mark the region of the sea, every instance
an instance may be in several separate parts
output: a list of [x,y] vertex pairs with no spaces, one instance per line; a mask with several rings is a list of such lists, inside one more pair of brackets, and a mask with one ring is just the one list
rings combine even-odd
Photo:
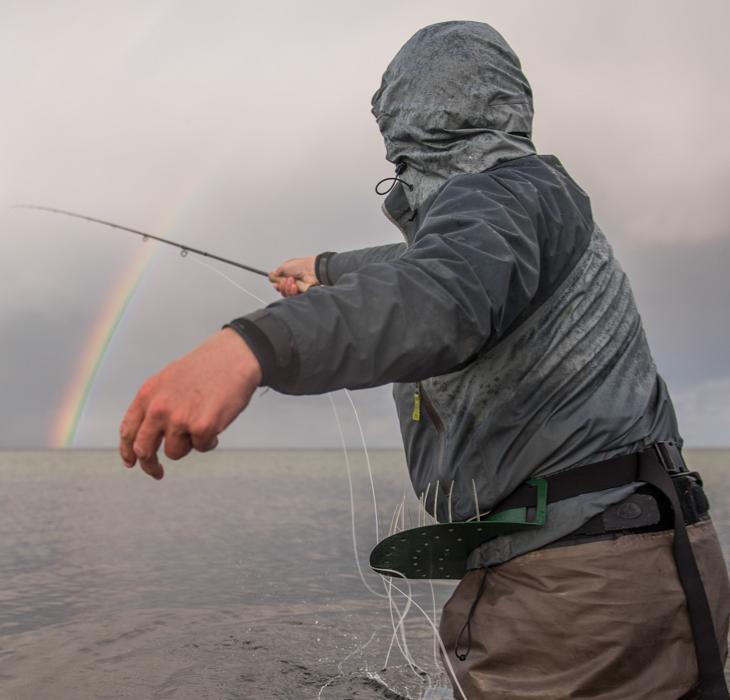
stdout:
[[[374,490],[363,453],[353,451],[347,464],[340,451],[218,451],[167,464],[166,478],[157,483],[137,469],[125,469],[114,451],[56,450],[48,451],[0,451],[0,700],[237,699],[345,700],[446,698],[448,683],[439,664],[432,626],[454,586],[448,581],[413,582],[411,593],[420,610],[395,591],[391,608],[383,580],[368,571],[368,552],[389,526],[398,505],[405,501],[406,525],[419,523],[418,503],[411,492],[401,451],[371,451]],[[730,559],[730,450],[688,450],[687,460],[704,478],[726,559]],[[393,619],[406,612],[404,631],[394,638]]]

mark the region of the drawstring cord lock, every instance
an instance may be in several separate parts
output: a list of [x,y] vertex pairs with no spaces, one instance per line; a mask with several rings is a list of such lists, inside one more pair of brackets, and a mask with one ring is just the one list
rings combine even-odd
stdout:
[[[461,661],[465,661],[470,653],[472,644],[471,623],[476,607],[484,591],[487,574],[487,570],[485,567],[478,591],[473,601],[468,614],[467,619],[457,638],[454,649],[455,656]],[[466,631],[467,637],[466,648],[460,652],[461,639]]]
[[[381,196],[384,196],[391,192],[395,185],[399,182],[406,186],[409,190],[413,191],[413,185],[400,178],[400,176],[408,165],[403,161],[399,161],[396,165],[394,177],[387,177],[380,180],[375,186],[375,193]],[[382,189],[382,185],[389,182],[392,184],[386,189]]]

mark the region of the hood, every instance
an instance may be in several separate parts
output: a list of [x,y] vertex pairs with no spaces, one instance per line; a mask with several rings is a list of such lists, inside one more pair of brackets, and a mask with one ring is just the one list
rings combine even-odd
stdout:
[[487,24],[463,21],[451,21],[427,26],[420,30],[401,48],[384,73],[381,85],[372,100],[372,109],[385,142],[387,159],[393,163],[406,163],[402,177],[413,189],[405,188],[411,207],[415,209],[451,176],[461,173],[481,172],[500,162],[535,153],[530,139],[533,113],[531,88],[521,69],[519,59],[499,33]]

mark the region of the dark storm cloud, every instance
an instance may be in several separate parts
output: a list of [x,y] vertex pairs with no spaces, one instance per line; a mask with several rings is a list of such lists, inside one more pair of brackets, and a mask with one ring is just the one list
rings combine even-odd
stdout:
[[730,278],[727,268],[730,257],[730,226],[719,236],[697,241],[687,240],[668,245],[646,246],[636,251],[636,255],[626,255],[624,267],[629,275],[640,307],[654,356],[660,369],[677,389],[684,389],[689,385],[727,377],[730,354]]
[[21,447],[44,446],[49,438],[49,427],[58,408],[51,398],[60,397],[67,379],[57,368],[67,366],[73,362],[73,345],[67,341],[67,325],[78,326],[83,322],[83,318],[62,318],[31,309],[19,314],[2,317],[2,336],[0,340],[0,388],[0,445]]

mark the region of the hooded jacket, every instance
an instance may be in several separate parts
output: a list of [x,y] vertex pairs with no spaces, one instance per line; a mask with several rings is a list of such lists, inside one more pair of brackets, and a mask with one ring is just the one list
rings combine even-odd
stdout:
[[[405,243],[340,253],[324,258],[319,285],[302,295],[281,300],[230,324],[246,339],[262,365],[265,384],[285,393],[303,394],[392,383],[411,480],[418,495],[429,493],[426,508],[440,520],[464,520],[491,509],[524,481],[640,449],[661,439],[681,442],[671,401],[652,359],[627,279],[592,216],[589,199],[554,156],[536,156],[531,140],[532,93],[515,54],[495,29],[476,22],[446,22],[421,29],[403,46],[386,71],[372,104],[391,162],[406,166],[384,203],[384,211],[403,233]],[[565,536],[639,487],[634,484],[549,505],[546,526],[492,539],[470,555],[469,568],[496,564]]]

